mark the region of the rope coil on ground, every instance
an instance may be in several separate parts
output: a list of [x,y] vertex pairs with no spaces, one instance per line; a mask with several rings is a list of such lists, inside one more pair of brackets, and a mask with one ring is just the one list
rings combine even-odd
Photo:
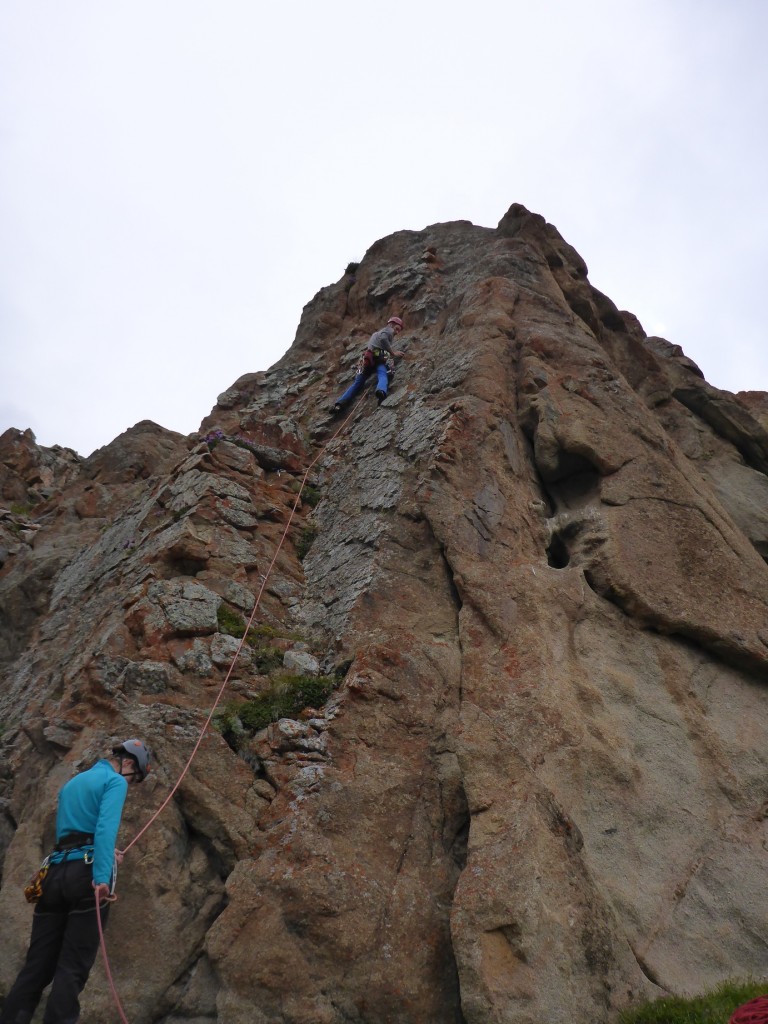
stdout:
[[729,1020],[729,1024],[768,1024],[768,995],[762,995],[744,1004],[733,1013]]

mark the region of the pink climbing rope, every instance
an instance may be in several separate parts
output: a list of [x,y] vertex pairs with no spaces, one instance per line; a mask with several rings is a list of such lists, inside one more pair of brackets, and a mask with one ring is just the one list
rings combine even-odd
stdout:
[[768,1024],[768,995],[762,995],[744,1004],[735,1010],[729,1020],[729,1024]]
[[[309,474],[332,441],[336,439],[352,416],[352,410],[332,436],[323,446],[304,472],[296,498],[272,559],[264,576],[251,613],[231,663],[191,753],[178,779],[164,800],[147,822],[122,851],[123,855],[134,845],[156,820],[174,796],[190,768],[225,691],[257,611],[268,580],[287,536],[303,492]],[[106,973],[115,1004],[123,1024],[128,1024],[112,978],[103,930],[99,905],[97,900],[97,916],[101,949]]]
[[100,903],[97,895],[95,900],[97,921],[101,948],[105,971],[111,992],[117,1009],[123,1024],[129,1024],[122,1007],[113,979],[111,972],[105,944]]
[[175,794],[188,771],[197,753],[227,686],[259,606],[265,588],[288,533],[298,506],[309,474],[328,446],[339,434],[351,417],[351,411],[334,434],[320,450],[305,471],[292,508],[272,559],[264,576],[251,613],[230,665],[206,720],[190,755],[179,777],[163,802],[145,825],[121,852],[126,853],[150,827],[163,811]]

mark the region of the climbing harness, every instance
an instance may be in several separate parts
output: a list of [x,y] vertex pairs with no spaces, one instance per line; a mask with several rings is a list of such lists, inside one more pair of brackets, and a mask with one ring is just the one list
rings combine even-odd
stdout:
[[[261,578],[261,585],[255,600],[254,606],[233,656],[231,663],[191,753],[178,779],[160,806],[146,823],[121,852],[121,857],[127,853],[153,824],[174,796],[191,766],[225,691],[260,604],[261,599],[274,566],[287,536],[297,509],[310,472],[323,455],[326,449],[339,435],[353,416],[353,409],[341,423],[335,432],[323,446],[304,472],[294,503],[272,559],[265,573]],[[106,974],[115,1004],[123,1024],[128,1024],[112,978],[104,936],[99,903],[97,898],[96,909],[101,949]]]
[[355,375],[370,375],[382,361],[385,363],[388,375],[393,375],[395,366],[394,357],[386,349],[365,349],[357,363],[355,371]]
[[69,832],[62,836],[58,841],[54,847],[54,854],[64,854],[66,859],[68,854],[76,850],[93,848],[94,836],[92,833],[77,832]]
[[73,854],[82,854],[82,858],[86,864],[91,864],[93,860],[93,849],[94,835],[89,833],[71,832],[61,837],[54,847],[52,852],[46,856],[37,872],[30,879],[23,889],[26,901],[32,904],[36,904],[42,896],[42,887],[50,866],[68,861]]

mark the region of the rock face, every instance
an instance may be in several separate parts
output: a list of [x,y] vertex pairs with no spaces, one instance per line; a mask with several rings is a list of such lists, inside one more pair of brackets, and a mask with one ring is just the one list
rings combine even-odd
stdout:
[[[115,981],[132,1022],[255,1024],[609,1024],[626,1004],[669,992],[692,993],[729,976],[765,973],[768,922],[763,895],[768,865],[765,686],[768,675],[768,395],[719,392],[677,346],[653,337],[590,285],[584,260],[541,218],[515,204],[494,230],[458,222],[398,233],[373,245],[360,265],[307,304],[293,347],[273,369],[235,381],[191,439],[143,422],[87,460],[42,449],[16,430],[1,438],[4,566],[0,572],[2,918],[6,924],[0,990],[7,990],[22,959],[30,921],[20,888],[51,842],[56,793],[67,777],[119,736],[142,735],[155,751],[154,772],[128,802],[121,835],[127,845],[177,781],[226,679],[220,710],[169,805],[126,856],[107,940]],[[368,336],[395,312],[404,318],[406,355],[382,407],[365,391],[346,419],[325,412],[349,380]],[[96,966],[83,999],[84,1024],[114,1016],[104,975]],[[131,942],[115,944],[120,927],[131,929]]]

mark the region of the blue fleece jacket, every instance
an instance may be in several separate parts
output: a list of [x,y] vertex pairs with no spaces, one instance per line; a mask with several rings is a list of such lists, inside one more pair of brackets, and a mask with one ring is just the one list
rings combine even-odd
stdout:
[[90,769],[74,777],[64,785],[59,793],[57,815],[57,842],[67,833],[80,832],[94,834],[93,881],[97,884],[103,883],[110,884],[113,866],[116,840],[128,786],[127,780],[116,771],[107,759],[102,759]]

